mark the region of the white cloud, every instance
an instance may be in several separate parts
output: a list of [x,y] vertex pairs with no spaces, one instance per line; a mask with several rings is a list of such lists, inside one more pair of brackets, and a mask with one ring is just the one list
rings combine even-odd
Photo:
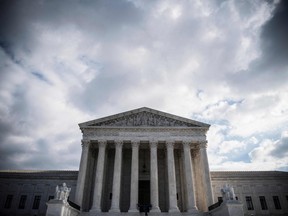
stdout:
[[258,147],[252,150],[249,154],[250,157],[252,162],[260,163],[264,162],[269,163],[274,163],[276,167],[287,168],[288,148],[288,138],[287,131],[283,131],[281,138],[278,140],[274,141],[267,139],[262,141]]
[[238,140],[232,140],[230,141],[223,141],[219,147],[220,148],[219,153],[220,154],[225,154],[229,153],[230,154],[235,154],[233,153],[245,150],[246,146],[246,143],[237,141]]
[[[211,170],[236,170],[240,171],[247,170],[253,171],[254,170],[287,170],[288,146],[288,135],[287,131],[284,131],[281,136],[281,138],[275,141],[268,139],[266,139],[258,143],[258,140],[253,136],[247,143],[243,142],[234,141],[228,142],[224,142],[220,145],[220,149],[218,154],[212,151],[209,152],[209,156],[210,166]],[[239,150],[243,151],[251,144],[255,145],[249,153],[249,161],[237,161],[231,160],[231,155],[239,153]],[[221,156],[223,154],[226,156]]]

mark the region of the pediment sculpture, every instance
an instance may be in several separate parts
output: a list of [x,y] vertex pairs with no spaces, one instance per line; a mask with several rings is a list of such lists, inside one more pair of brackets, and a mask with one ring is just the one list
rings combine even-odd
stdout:
[[186,122],[181,121],[176,119],[170,118],[152,113],[144,111],[144,112],[137,113],[124,116],[118,118],[105,121],[94,124],[90,126],[121,126],[125,127],[134,126],[142,126],[169,127],[195,127],[199,126]]

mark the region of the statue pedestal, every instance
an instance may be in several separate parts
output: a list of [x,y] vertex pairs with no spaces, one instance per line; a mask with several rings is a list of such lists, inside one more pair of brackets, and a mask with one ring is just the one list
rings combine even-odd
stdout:
[[242,203],[236,200],[229,200],[229,201],[222,202],[220,206],[210,211],[209,212],[210,215],[215,216],[244,216],[243,205]]
[[80,213],[80,211],[70,206],[68,202],[64,200],[58,200],[52,199],[54,200],[50,200],[46,203],[47,205],[47,207],[46,216],[78,216]]
[[64,215],[66,205],[69,205],[62,200],[50,200],[46,203],[47,205],[47,207],[46,216],[60,216]]
[[[46,203],[47,207],[46,216],[75,216],[79,215],[80,211],[80,207],[76,205],[76,204],[72,202],[68,201],[68,198],[71,190],[72,189],[67,187],[66,183],[63,183],[62,186],[57,185],[56,187],[55,194],[55,198],[50,200]],[[70,202],[72,206],[69,205],[69,202]]]

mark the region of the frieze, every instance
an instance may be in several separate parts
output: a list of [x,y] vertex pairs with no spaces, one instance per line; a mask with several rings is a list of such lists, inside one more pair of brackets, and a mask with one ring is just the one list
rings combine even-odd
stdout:
[[140,134],[154,133],[173,136],[206,136],[206,134],[207,130],[201,129],[183,128],[169,128],[165,127],[161,128],[132,128],[134,127],[128,128],[104,128],[100,127],[94,128],[89,127],[85,128],[82,128],[83,137],[91,135],[99,136],[103,135],[104,136],[113,136],[128,135],[132,134],[135,135],[138,133],[140,137],[142,135]]
[[[203,141],[204,141],[204,138],[202,137],[182,137],[181,140],[177,137],[155,137],[149,136],[151,137],[146,136],[148,137],[143,137],[139,138],[139,140],[144,142],[148,142],[151,140],[155,140],[155,139],[162,143],[163,143],[169,140],[176,140],[176,143],[180,143],[182,141],[190,141],[192,145],[191,148],[191,149],[195,149],[199,147],[194,147],[195,144],[196,146]],[[112,136],[108,136],[104,137],[100,136],[102,137],[88,137],[89,139],[93,141],[97,141],[99,139],[105,139],[108,141],[114,141],[120,138],[118,137]],[[139,137],[130,137],[126,136],[128,137],[121,137],[122,140],[126,142],[130,142],[132,140]]]
[[86,127],[82,128],[83,138],[85,140],[101,140],[101,139],[110,141],[119,140],[129,141],[133,140],[146,141],[157,140],[163,142],[170,140],[175,140],[173,141],[180,142],[185,141],[194,143],[193,145],[197,144],[197,147],[201,143],[206,143],[206,130],[199,128],[193,128],[161,127],[163,128],[149,127],[116,127],[109,128],[103,127]]
[[115,119],[108,120],[106,121],[93,124],[90,126],[108,126],[127,127],[141,127],[145,126],[154,127],[199,127],[199,125],[196,125],[191,123],[185,122],[175,119],[170,118],[153,113],[152,113],[144,111],[137,113],[131,114],[127,116],[123,116]]
[[165,137],[170,136],[172,135],[168,132],[159,132],[161,133],[157,132],[119,132],[119,136],[126,137],[132,136],[139,137]]
[[176,142],[187,141],[192,142],[190,143],[196,144],[198,145],[199,143],[206,142],[206,137],[204,136],[183,136],[179,137],[173,136],[162,136],[158,134],[143,136],[139,137],[139,136],[132,135],[128,136],[129,135],[123,136],[98,136],[100,135],[95,136],[90,134],[85,137],[86,139],[95,140],[101,139],[105,139],[109,141],[113,141],[116,140],[121,139],[125,141],[130,141],[135,139],[136,138],[142,141],[158,140],[162,142],[164,142],[170,140],[175,140]]

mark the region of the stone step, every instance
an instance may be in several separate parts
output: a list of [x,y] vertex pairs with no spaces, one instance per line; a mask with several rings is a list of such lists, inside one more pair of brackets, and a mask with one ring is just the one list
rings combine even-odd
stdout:
[[[138,213],[133,213],[123,212],[119,213],[101,212],[97,213],[89,212],[81,212],[79,216],[145,216],[145,214],[144,212]],[[200,212],[198,213],[189,213],[185,212],[179,213],[174,213],[163,212],[159,213],[148,213],[148,216],[204,216],[207,214],[205,213]]]

